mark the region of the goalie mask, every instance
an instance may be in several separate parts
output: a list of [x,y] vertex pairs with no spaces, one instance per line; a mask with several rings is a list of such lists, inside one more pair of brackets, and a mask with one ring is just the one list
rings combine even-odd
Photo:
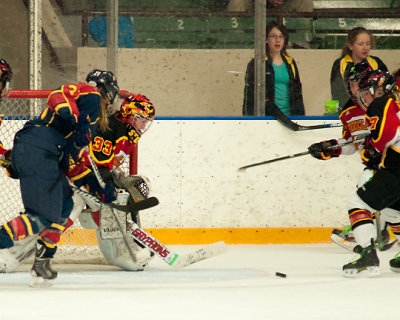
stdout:
[[362,77],[359,82],[358,99],[359,104],[366,110],[371,102],[376,98],[388,93],[392,92],[395,88],[395,82],[394,78],[390,72],[378,70],[374,70],[369,72]]
[[9,84],[11,80],[12,76],[12,72],[11,68],[7,62],[3,59],[0,59],[0,81],[1,85],[0,90],[0,98],[9,94],[10,88]]
[[155,116],[155,110],[154,106],[147,97],[140,95],[132,95],[125,99],[121,106],[120,110],[116,112],[116,118],[121,122],[126,124],[132,127],[140,137],[143,133],[147,131],[151,124]]
[[112,105],[115,99],[119,92],[119,89],[115,75],[109,71],[104,71],[97,69],[95,69],[88,74],[86,78],[86,82],[91,85],[97,87],[100,93],[103,98],[108,98],[108,99]]

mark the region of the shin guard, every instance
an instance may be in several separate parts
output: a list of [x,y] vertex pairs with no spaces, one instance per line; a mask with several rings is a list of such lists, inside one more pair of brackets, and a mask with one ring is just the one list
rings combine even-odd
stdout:
[[68,219],[64,225],[53,223],[48,227],[42,230],[39,234],[39,238],[38,242],[43,245],[44,245],[46,249],[43,255],[44,257],[51,258],[55,255],[57,248],[57,244],[60,240],[61,236],[65,231],[68,228],[73,224],[72,220]]
[[21,214],[21,215],[6,223],[0,227],[0,248],[8,248],[12,246],[14,242],[20,240],[24,239],[29,236],[39,233],[39,227],[37,222],[29,215]]

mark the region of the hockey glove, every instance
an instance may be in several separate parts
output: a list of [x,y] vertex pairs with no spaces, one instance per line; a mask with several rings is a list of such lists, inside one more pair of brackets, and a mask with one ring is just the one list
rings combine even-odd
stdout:
[[115,187],[110,183],[106,183],[105,186],[104,190],[102,190],[101,198],[101,202],[106,203],[110,203],[117,199],[117,193]]
[[78,122],[75,124],[74,129],[75,133],[74,134],[74,144],[77,149],[80,149],[86,146],[90,143],[90,121],[88,120],[88,116],[85,112],[81,112],[78,117]]
[[96,177],[94,173],[90,171],[90,173],[80,178],[75,180],[74,183],[77,187],[83,186],[87,189],[89,193],[99,198],[101,202],[106,203],[110,203],[117,199],[117,193],[115,187],[111,183],[107,182],[105,183],[105,187],[104,189],[100,186]]
[[367,136],[364,143],[364,147],[361,152],[361,157],[363,161],[364,164],[369,168],[373,170],[377,170],[378,169],[382,159],[382,154],[373,147],[371,143],[371,138]]
[[4,149],[5,151],[5,153],[0,155],[0,160],[1,158],[2,162],[0,165],[6,169],[6,172],[7,176],[12,177],[10,178],[16,179],[18,178],[16,172],[11,164],[11,150],[8,150]]
[[341,155],[342,149],[343,148],[339,147],[338,142],[335,138],[330,140],[325,140],[318,143],[312,144],[308,149],[308,150],[312,156],[318,159],[323,160],[327,160],[332,158],[333,157],[338,157]]

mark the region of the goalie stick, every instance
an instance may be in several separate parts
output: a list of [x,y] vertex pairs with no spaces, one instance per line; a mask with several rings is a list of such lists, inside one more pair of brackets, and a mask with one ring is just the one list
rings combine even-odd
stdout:
[[207,246],[201,248],[191,253],[185,254],[180,255],[173,252],[167,247],[161,243],[151,235],[142,229],[135,223],[131,220],[128,220],[129,228],[129,234],[135,239],[143,245],[149,248],[153,253],[157,255],[165,262],[169,265],[177,269],[183,268],[190,265],[195,263],[212,257],[224,253],[226,250],[226,246],[223,241],[211,244]]
[[[133,262],[137,263],[139,261],[138,260],[131,247],[130,248],[129,242],[120,222],[114,210],[115,208],[111,207],[111,209],[112,215],[118,226],[118,228],[122,236],[123,241],[126,247]],[[101,186],[104,190],[106,185],[102,178],[100,173],[95,162],[90,153],[89,147],[85,147],[86,152],[93,171],[100,186]],[[130,203],[130,206],[134,206],[135,203]],[[158,205],[158,201],[157,199],[157,203]]]
[[[288,159],[302,156],[306,155],[310,153],[309,151],[306,151],[302,152],[285,156],[260,162],[251,164],[246,166],[243,166],[238,169],[239,172],[245,171],[248,168],[267,164],[279,161]],[[341,143],[335,146],[330,147],[329,149],[332,149],[344,146],[350,144],[359,142],[363,141],[368,134],[364,134],[356,136],[354,140]]]
[[[127,233],[144,246],[150,249],[153,253],[157,255],[169,265],[175,268],[182,268],[192,264],[222,253],[226,250],[225,242],[218,242],[199,249],[189,254],[181,255],[174,253],[148,233],[139,227],[136,223],[131,220],[128,220],[129,228],[129,233]],[[104,188],[105,184],[91,155],[88,152],[88,158],[93,168],[93,170],[100,185]],[[136,258],[130,248],[128,242],[114,211],[112,210],[113,215],[119,226],[125,243],[129,250],[133,260],[136,262]],[[142,201],[148,200],[146,199]]]
[[[130,201],[129,200],[127,205],[121,205],[112,203],[108,203],[107,205],[115,209],[120,210],[125,212],[138,211],[144,210],[155,206],[159,204],[158,198],[154,197],[150,197],[145,199],[138,202]],[[85,191],[84,191],[77,187],[73,185],[70,186],[79,194],[83,197],[95,202],[100,205],[102,204],[100,200],[100,199]]]
[[275,104],[271,104],[271,109],[270,107],[271,114],[277,121],[287,128],[293,131],[301,131],[310,130],[321,129],[337,127],[341,127],[344,125],[341,123],[331,123],[318,125],[306,126],[300,125],[294,122],[287,117]]
[[[144,246],[150,249],[153,253],[157,255],[169,265],[175,268],[182,268],[202,260],[213,257],[226,251],[226,247],[224,242],[218,242],[199,249],[191,253],[179,255],[173,252],[147,232],[142,229],[134,222],[130,219],[128,219],[129,231],[128,235],[132,237]],[[71,186],[77,193],[90,200],[100,203],[99,199],[91,194],[80,189],[75,186]],[[103,204],[111,207],[127,212],[131,212],[129,206],[121,206],[110,203],[106,204]],[[151,199],[151,197],[134,204],[136,205]],[[140,211],[136,206],[133,210]]]

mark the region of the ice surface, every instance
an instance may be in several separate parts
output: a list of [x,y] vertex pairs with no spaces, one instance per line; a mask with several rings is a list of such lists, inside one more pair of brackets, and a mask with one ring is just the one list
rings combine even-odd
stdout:
[[[0,320],[41,319],[86,319],[107,319],[114,320],[137,319],[183,319],[187,320],[230,319],[292,319],[353,319],[400,319],[397,303],[399,299],[397,289],[400,284],[400,275],[389,270],[388,262],[400,248],[396,246],[387,252],[379,252],[381,260],[381,276],[377,278],[348,279],[342,276],[341,266],[354,258],[354,254],[332,244],[314,245],[230,245],[224,254],[176,271],[157,257],[151,262],[149,271],[139,272],[125,272],[110,266],[76,265],[54,265],[60,274],[52,288],[29,288],[28,283],[30,278],[28,265],[22,266],[20,271],[10,274],[0,274]],[[184,253],[194,250],[199,246],[170,246],[175,252]],[[275,272],[287,273],[287,278],[276,277]]]

